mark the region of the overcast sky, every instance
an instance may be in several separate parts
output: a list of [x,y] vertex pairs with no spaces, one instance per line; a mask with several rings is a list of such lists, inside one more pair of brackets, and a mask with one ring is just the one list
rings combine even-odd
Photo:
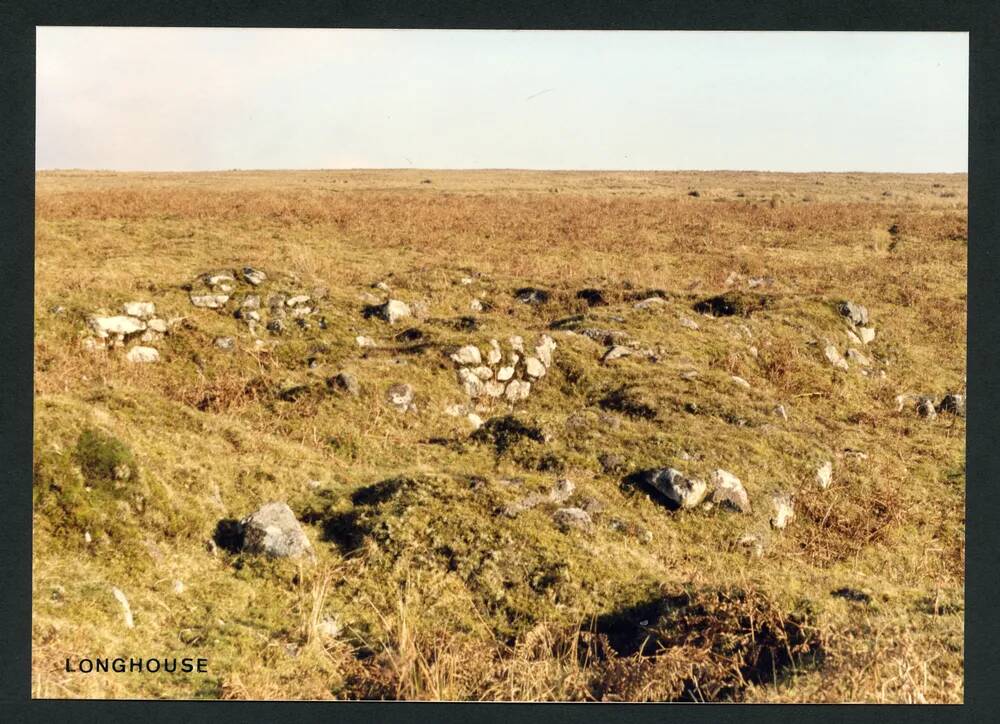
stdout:
[[207,29],[156,28],[38,28],[36,167],[135,170],[362,168],[723,169],[810,171],[967,171],[968,35],[961,33],[590,32]]

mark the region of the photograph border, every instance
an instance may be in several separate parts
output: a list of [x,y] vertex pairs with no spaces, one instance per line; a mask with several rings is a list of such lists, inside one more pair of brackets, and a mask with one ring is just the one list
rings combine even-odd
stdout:
[[[30,717],[104,721],[140,717],[150,721],[201,720],[211,718],[303,720],[318,715],[350,721],[384,720],[505,721],[514,718],[551,721],[659,721],[667,717],[709,721],[800,720],[806,716],[841,721],[984,721],[995,715],[1000,657],[996,611],[1000,608],[1000,494],[1000,465],[990,412],[1000,408],[1000,396],[990,376],[1000,347],[999,254],[989,247],[1000,238],[1000,211],[995,184],[1000,175],[1000,94],[995,80],[1000,63],[1000,13],[995,3],[894,0],[712,2],[688,0],[660,4],[587,2],[570,5],[548,1],[515,3],[371,2],[351,4],[295,0],[280,2],[107,2],[87,4],[58,1],[5,3],[0,38],[4,61],[0,65],[0,101],[5,112],[0,118],[6,213],[0,215],[0,286],[12,308],[0,330],[5,365],[0,380],[0,510],[6,512],[0,530],[0,590],[0,698],[8,722]],[[35,118],[35,27],[44,25],[89,26],[439,28],[455,29],[952,31],[970,33],[969,96],[968,418],[966,484],[965,704],[960,706],[861,705],[789,706],[771,705],[670,709],[663,704],[607,704],[595,707],[575,703],[233,702],[60,701],[30,699],[34,252]]]

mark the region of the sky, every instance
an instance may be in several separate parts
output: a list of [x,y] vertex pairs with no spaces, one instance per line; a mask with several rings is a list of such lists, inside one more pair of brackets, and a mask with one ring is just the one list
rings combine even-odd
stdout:
[[891,33],[359,30],[38,27],[37,32],[36,168],[183,171],[235,169],[452,168],[954,172],[967,171],[968,121],[968,35],[964,33]]

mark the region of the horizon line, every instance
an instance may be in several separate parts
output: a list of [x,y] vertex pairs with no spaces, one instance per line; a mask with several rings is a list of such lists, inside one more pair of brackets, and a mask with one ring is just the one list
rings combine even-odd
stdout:
[[807,170],[797,171],[774,169],[705,169],[611,168],[550,168],[486,167],[431,167],[408,166],[404,167],[328,167],[244,168],[227,168],[190,170],[180,169],[124,169],[102,168],[35,168],[35,173],[67,172],[88,173],[151,174],[183,174],[312,172],[376,172],[381,171],[464,172],[577,173],[746,173],[816,175],[820,174],[897,175],[968,175],[968,170],[956,171],[934,170],[908,171],[883,170],[867,171],[847,169],[837,170]]

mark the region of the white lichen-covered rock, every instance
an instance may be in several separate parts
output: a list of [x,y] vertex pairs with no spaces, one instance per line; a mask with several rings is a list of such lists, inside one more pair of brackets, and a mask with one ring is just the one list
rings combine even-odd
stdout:
[[474,345],[466,345],[457,350],[456,352],[450,355],[450,358],[458,364],[469,365],[480,365],[482,361],[481,353],[478,347]]
[[505,392],[505,385],[501,382],[494,380],[489,380],[484,384],[483,389],[487,397],[499,398],[503,396]]
[[844,370],[850,369],[848,363],[834,344],[827,344],[824,350],[824,354],[827,360],[835,367]]
[[478,414],[474,413],[470,413],[466,416],[468,421],[474,430],[478,430],[483,424],[483,420]]
[[168,325],[165,320],[158,318],[154,318],[147,321],[147,328],[152,331],[161,334],[168,332]]
[[514,377],[515,371],[515,366],[504,366],[499,369],[495,378],[499,381],[504,382],[508,381]]
[[845,301],[840,304],[839,309],[840,313],[851,321],[855,326],[867,326],[869,317],[867,308],[862,305],[849,301]]
[[731,381],[735,384],[745,389],[750,389],[750,383],[746,380],[738,376],[732,376]]
[[853,343],[858,345],[862,345],[863,343],[860,337],[852,330],[848,329],[846,332],[849,341]]
[[155,348],[143,346],[134,346],[125,354],[126,360],[132,363],[151,363],[159,361],[160,357],[159,352]]
[[310,297],[307,295],[301,294],[292,296],[286,299],[285,304],[289,307],[294,307],[298,306],[303,305],[310,301]]
[[855,348],[849,348],[847,354],[847,358],[853,362],[861,366],[866,367],[870,366],[871,362],[868,357],[867,357]]
[[592,526],[592,520],[590,514],[581,508],[573,507],[561,508],[553,512],[553,521],[562,531],[568,531],[573,529],[582,530],[589,530]]
[[124,315],[104,317],[95,315],[88,318],[88,324],[99,337],[103,338],[113,335],[123,337],[138,333],[146,329],[146,323],[135,317]]
[[241,274],[244,281],[254,286],[258,286],[268,279],[266,275],[263,271],[250,267],[244,267]]
[[933,398],[925,396],[919,399],[916,406],[917,412],[920,416],[929,419],[935,419],[937,416],[936,406]]
[[481,300],[475,298],[471,300],[469,307],[471,311],[476,312],[481,312],[484,310],[484,306]]
[[312,555],[311,545],[294,514],[287,504],[282,502],[272,502],[263,506],[241,522],[243,533],[243,551],[253,554],[265,554],[272,557],[296,558],[306,554]]
[[573,494],[576,488],[575,484],[570,480],[566,478],[562,478],[557,481],[549,493],[549,497],[552,502],[558,503],[562,503],[568,500]]
[[503,360],[503,353],[498,340],[492,338],[489,342],[490,349],[487,354],[487,362],[491,365],[497,365]]
[[399,300],[390,299],[381,306],[378,311],[378,316],[392,325],[397,321],[411,316],[411,309],[406,303]]
[[649,310],[658,308],[664,306],[667,301],[660,297],[651,297],[640,301],[635,304],[634,308],[638,310]]
[[552,363],[552,355],[557,346],[556,342],[549,335],[542,335],[540,342],[535,348],[536,356],[546,368],[550,367]]
[[513,351],[523,354],[525,353],[524,346],[524,342],[522,337],[518,335],[514,335],[509,338],[509,343]]
[[826,490],[832,482],[833,466],[832,461],[826,461],[816,470],[816,481],[821,490]]
[[527,357],[525,360],[525,370],[528,375],[535,378],[539,378],[545,375],[546,371],[545,365],[537,357]]
[[122,310],[125,315],[145,320],[154,316],[156,312],[154,303],[148,302],[133,301],[124,304]]
[[375,341],[371,338],[367,336],[359,335],[355,339],[357,345],[362,348],[369,348],[377,346]]
[[531,383],[527,381],[515,380],[511,380],[507,385],[505,395],[506,399],[512,403],[525,400],[529,395],[531,387]]
[[695,507],[705,498],[708,489],[706,483],[699,479],[689,477],[672,467],[647,471],[641,475],[641,480],[644,484],[662,494],[675,508],[688,509]]
[[123,592],[118,587],[112,587],[112,594],[122,608],[123,618],[124,623],[127,628],[134,628],[134,620],[132,610],[129,601]]
[[407,384],[395,384],[390,387],[387,392],[387,398],[391,405],[400,411],[407,411],[413,408],[414,391],[411,385]]
[[204,274],[201,278],[204,283],[213,287],[227,284],[236,281],[234,276],[230,271],[224,270],[212,272]]
[[874,341],[876,335],[876,331],[874,327],[858,327],[857,330],[859,338],[863,344],[869,344]]
[[743,513],[750,513],[752,510],[748,495],[741,481],[734,475],[722,469],[717,469],[711,475],[709,481],[712,487],[711,502],[722,507],[727,507]]
[[772,513],[770,521],[771,525],[776,529],[784,529],[795,517],[793,502],[790,496],[786,494],[775,494],[772,498]]
[[477,378],[484,381],[492,379],[493,375],[493,371],[490,367],[483,365],[475,367],[469,369]]
[[458,369],[458,377],[463,389],[468,396],[474,398],[480,397],[484,393],[483,382],[468,368],[463,368]]
[[679,321],[681,326],[686,328],[692,330],[696,331],[700,329],[699,325],[693,320],[687,317],[680,317]]
[[632,355],[633,350],[623,345],[614,345],[608,349],[600,360],[605,363],[618,359]]
[[229,301],[229,294],[199,294],[191,293],[190,300],[193,305],[200,308],[209,308],[214,309],[222,307]]

